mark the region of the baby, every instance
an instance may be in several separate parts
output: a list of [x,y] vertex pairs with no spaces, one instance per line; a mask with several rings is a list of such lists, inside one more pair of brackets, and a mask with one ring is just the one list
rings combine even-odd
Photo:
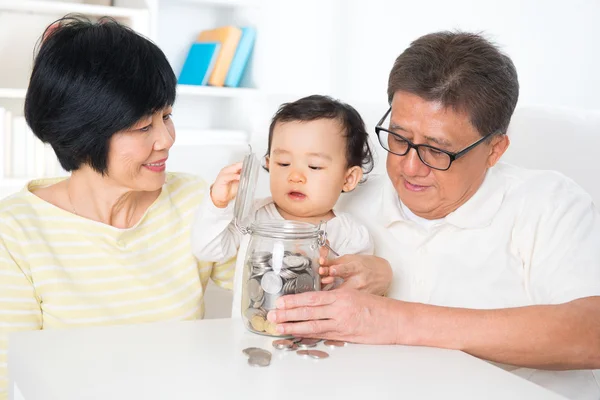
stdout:
[[[353,107],[325,96],[313,95],[282,105],[274,116],[270,125],[267,152],[265,156],[265,166],[270,176],[270,190],[272,197],[255,201],[253,209],[254,220],[290,220],[308,222],[317,225],[322,221],[326,221],[326,229],[330,247],[340,255],[351,254],[372,254],[374,249],[368,230],[346,213],[335,211],[334,207],[341,193],[352,191],[373,168],[373,160],[364,123],[360,115]],[[192,229],[192,246],[194,254],[200,261],[224,261],[234,256],[240,248],[243,236],[233,222],[233,200],[236,196],[242,167],[241,162],[222,168],[210,190],[210,201],[205,201],[198,214]],[[245,255],[240,252],[236,269],[236,284],[239,285],[238,274],[242,269]]]

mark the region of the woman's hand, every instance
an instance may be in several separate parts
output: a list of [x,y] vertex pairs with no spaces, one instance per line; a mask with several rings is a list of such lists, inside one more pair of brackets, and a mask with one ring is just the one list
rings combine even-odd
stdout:
[[395,344],[403,326],[403,313],[402,302],[395,300],[369,294],[355,290],[335,289],[337,290],[309,292],[295,295],[283,296],[277,300],[277,310],[273,310],[268,313],[268,320],[277,324],[276,328],[279,333],[301,337],[310,337],[339,340],[358,343],[381,344]]
[[334,282],[335,278],[342,278],[343,282],[339,288],[356,289],[371,294],[382,295],[386,294],[392,282],[392,270],[388,261],[379,257],[367,255],[347,255],[330,260],[322,256],[318,262],[322,265],[319,269],[319,273],[322,277],[321,281],[324,286]]
[[234,164],[224,167],[219,173],[215,181],[210,188],[210,193],[211,199],[214,205],[219,208],[224,208],[228,206],[229,202],[235,198],[237,194],[242,166],[242,161]]

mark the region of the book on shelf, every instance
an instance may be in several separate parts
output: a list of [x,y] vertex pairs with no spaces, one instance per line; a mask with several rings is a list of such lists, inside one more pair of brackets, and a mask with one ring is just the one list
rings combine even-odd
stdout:
[[242,35],[238,45],[226,78],[224,85],[230,87],[239,87],[239,85],[253,50],[256,36],[256,29],[252,27],[241,27]]
[[179,84],[200,86],[207,85],[221,87],[225,86],[234,88],[239,87],[251,57],[256,39],[256,29],[252,27],[244,27],[224,26],[217,28],[200,32],[196,41],[191,46],[178,79]]
[[223,87],[226,77],[236,52],[236,50],[242,35],[242,30],[234,26],[224,26],[215,29],[202,31],[197,38],[197,42],[203,43],[210,42],[217,42],[221,44],[220,49],[212,71],[208,81],[208,85]]
[[180,84],[193,85],[206,85],[214,67],[221,45],[219,42],[207,42],[203,43],[193,43],[190,48],[189,52],[179,77],[178,82]]

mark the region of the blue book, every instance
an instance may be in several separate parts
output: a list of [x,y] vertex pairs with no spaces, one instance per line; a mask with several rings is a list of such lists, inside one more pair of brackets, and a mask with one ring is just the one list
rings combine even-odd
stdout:
[[241,27],[242,35],[238,45],[233,59],[230,66],[224,85],[230,87],[238,87],[253,49],[256,36],[256,30],[251,27]]
[[180,84],[193,85],[206,85],[211,74],[221,46],[219,42],[203,42],[201,43],[194,43],[191,47],[179,77],[178,82]]

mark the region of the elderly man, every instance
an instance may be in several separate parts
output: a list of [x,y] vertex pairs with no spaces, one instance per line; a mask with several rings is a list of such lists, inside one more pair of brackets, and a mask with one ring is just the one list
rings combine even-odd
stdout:
[[375,129],[380,143],[387,151],[387,177],[376,178],[355,192],[344,207],[368,222],[375,238],[377,255],[389,261],[394,278],[385,263],[374,257],[346,256],[328,263],[321,272],[346,279],[345,286],[364,290],[343,289],[284,297],[269,316],[280,332],[368,343],[390,343],[458,349],[499,364],[521,376],[573,399],[599,399],[599,376],[590,370],[600,367],[600,216],[589,195],[573,182],[556,172],[527,170],[498,162],[510,144],[506,132],[518,98],[519,87],[516,70],[510,59],[482,37],[473,34],[441,32],[420,37],[398,57],[389,76],[388,97],[391,106]]

